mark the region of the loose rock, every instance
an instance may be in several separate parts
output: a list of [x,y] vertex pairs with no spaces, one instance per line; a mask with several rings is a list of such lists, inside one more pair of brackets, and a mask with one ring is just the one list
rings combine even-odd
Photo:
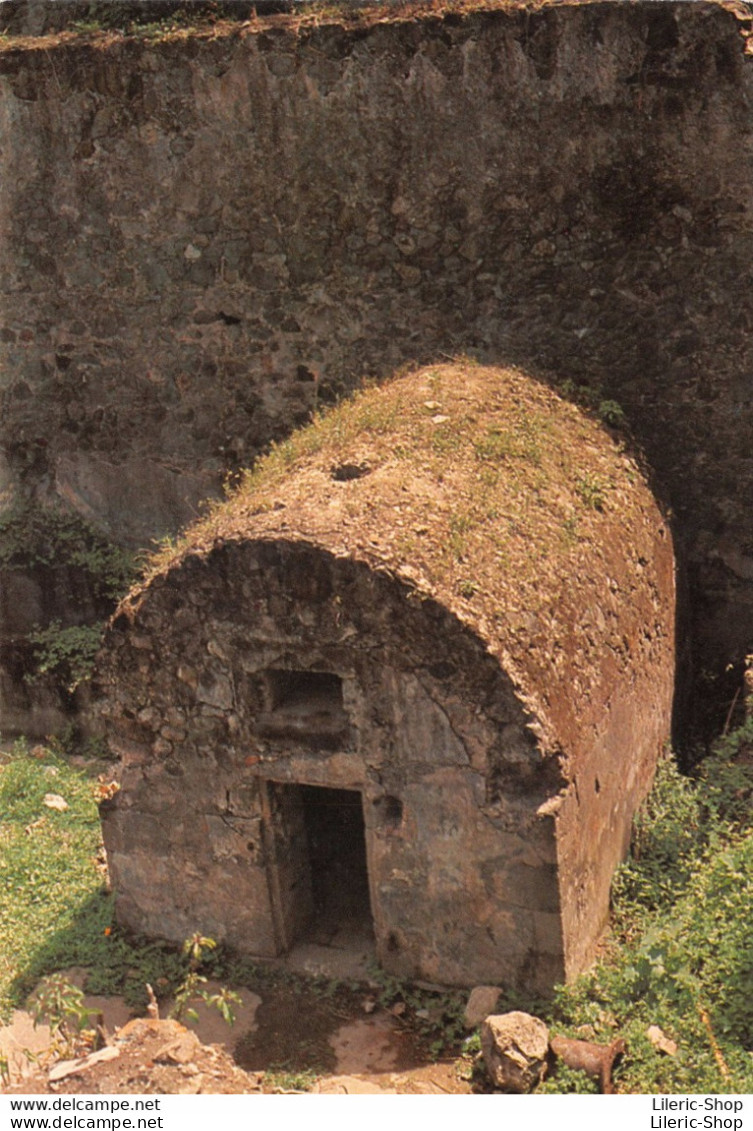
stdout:
[[523,1093],[528,1092],[542,1080],[546,1072],[548,1047],[548,1028],[541,1020],[521,1011],[486,1017],[481,1027],[481,1046],[486,1069],[495,1086],[512,1092]]
[[477,1028],[485,1018],[494,1013],[502,990],[495,986],[476,986],[470,993],[464,1012],[464,1023],[466,1028],[470,1030]]
[[675,1056],[678,1050],[678,1046],[676,1042],[664,1034],[660,1027],[651,1024],[646,1031],[646,1035],[654,1048],[658,1051],[670,1056]]
[[68,809],[68,804],[60,794],[49,793],[45,795],[43,803],[47,807],[61,812]]

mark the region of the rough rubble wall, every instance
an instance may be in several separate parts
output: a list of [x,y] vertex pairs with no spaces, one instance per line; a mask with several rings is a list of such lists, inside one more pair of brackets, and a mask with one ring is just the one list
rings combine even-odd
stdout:
[[753,545],[751,431],[751,71],[735,16],[715,5],[611,3],[386,23],[351,31],[332,26],[294,30],[283,22],[206,39],[4,48],[0,57],[0,135],[7,176],[0,187],[0,221],[4,252],[0,305],[2,436],[8,481],[63,498],[118,531],[133,513],[120,492],[147,500],[162,485],[132,540],[182,519],[227,466],[250,461],[259,449],[366,375],[385,376],[402,362],[472,350],[492,361],[516,361],[548,376],[596,385],[622,405],[655,470],[686,548],[697,664],[715,673],[748,650],[753,633]]
[[[278,921],[295,921],[300,875],[277,861],[263,796],[269,783],[302,783],[362,791],[375,933],[379,960],[392,973],[455,983],[496,978],[545,991],[564,972],[553,819],[536,813],[558,781],[556,767],[537,776],[530,766],[543,762],[508,682],[479,643],[449,615],[425,602],[410,602],[395,582],[312,549],[261,544],[216,551],[206,563],[191,559],[143,600],[130,626],[124,613],[111,632],[99,678],[109,697],[103,705],[111,745],[122,757],[122,789],[103,811],[103,827],[120,922],[138,930],[178,940],[197,928],[250,953],[274,955],[293,941]],[[311,668],[340,675],[349,726],[336,740],[314,730],[270,735],[262,725],[266,707],[261,687],[264,671]],[[500,739],[525,785],[494,801],[487,794],[488,752]],[[436,648],[438,627],[445,645]]]

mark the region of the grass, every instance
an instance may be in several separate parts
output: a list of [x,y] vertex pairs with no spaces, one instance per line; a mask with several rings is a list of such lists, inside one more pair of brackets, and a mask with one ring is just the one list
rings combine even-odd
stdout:
[[[0,865],[0,1015],[5,1016],[20,1003],[42,973],[91,960],[94,942],[106,941],[105,928],[110,925],[110,907],[102,886],[102,875],[96,862],[101,837],[92,779],[40,746],[31,754],[24,743],[17,743],[11,755],[0,766]],[[61,813],[43,804],[47,793],[60,794],[69,806]]]
[[[186,961],[176,948],[163,943],[127,938],[114,926],[112,900],[105,887],[101,856],[101,835],[96,796],[107,787],[99,782],[97,772],[105,763],[89,771],[75,768],[49,748],[18,741],[10,753],[0,756],[0,969],[0,1017],[7,1018],[12,1010],[21,1006],[41,977],[74,966],[88,967],[87,991],[94,993],[122,994],[135,1009],[146,1006],[145,982],[151,982],[164,997],[182,983],[186,973]],[[50,792],[61,796],[69,806],[63,811],[48,808],[43,801]]]

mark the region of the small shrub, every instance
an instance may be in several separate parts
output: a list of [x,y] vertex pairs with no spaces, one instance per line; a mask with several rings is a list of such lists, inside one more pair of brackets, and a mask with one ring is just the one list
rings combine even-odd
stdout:
[[630,859],[617,870],[612,889],[613,905],[619,923],[624,929],[628,922],[641,923],[646,916],[660,908],[669,906],[689,880],[705,835],[702,828],[702,804],[695,784],[679,772],[673,759],[667,757],[659,763],[652,790],[634,820]]
[[28,1003],[35,1027],[43,1020],[49,1024],[51,1032],[51,1046],[55,1054],[62,1057],[75,1055],[84,1040],[84,1032],[98,1012],[84,1006],[84,991],[67,981],[60,973],[44,977]]
[[544,1080],[536,1089],[537,1094],[599,1094],[599,1084],[583,1071],[573,1069],[558,1061],[553,1073]]
[[599,402],[597,412],[599,417],[604,423],[613,428],[619,428],[625,425],[626,419],[624,411],[617,401],[607,399]]
[[81,683],[90,678],[101,639],[102,631],[100,624],[63,627],[56,619],[46,627],[30,634],[28,638],[35,651],[35,670],[27,675],[27,682],[33,682],[43,675],[52,675],[71,695]]
[[199,1000],[217,1009],[223,1019],[231,1026],[235,1020],[234,1006],[241,1003],[241,996],[223,986],[217,993],[212,994],[203,988],[208,978],[200,972],[207,953],[215,950],[217,945],[216,941],[196,933],[186,940],[183,945],[182,954],[186,967],[184,979],[177,988],[173,1007],[169,1016],[179,1021],[186,1019],[196,1021],[199,1017],[193,1007]]

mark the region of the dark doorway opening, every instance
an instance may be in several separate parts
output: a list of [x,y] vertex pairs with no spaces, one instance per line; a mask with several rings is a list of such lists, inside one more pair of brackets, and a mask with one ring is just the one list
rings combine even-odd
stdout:
[[362,799],[360,791],[300,786],[310,866],[312,900],[314,913],[309,933],[310,940],[325,945],[344,945],[361,937],[373,938]]

